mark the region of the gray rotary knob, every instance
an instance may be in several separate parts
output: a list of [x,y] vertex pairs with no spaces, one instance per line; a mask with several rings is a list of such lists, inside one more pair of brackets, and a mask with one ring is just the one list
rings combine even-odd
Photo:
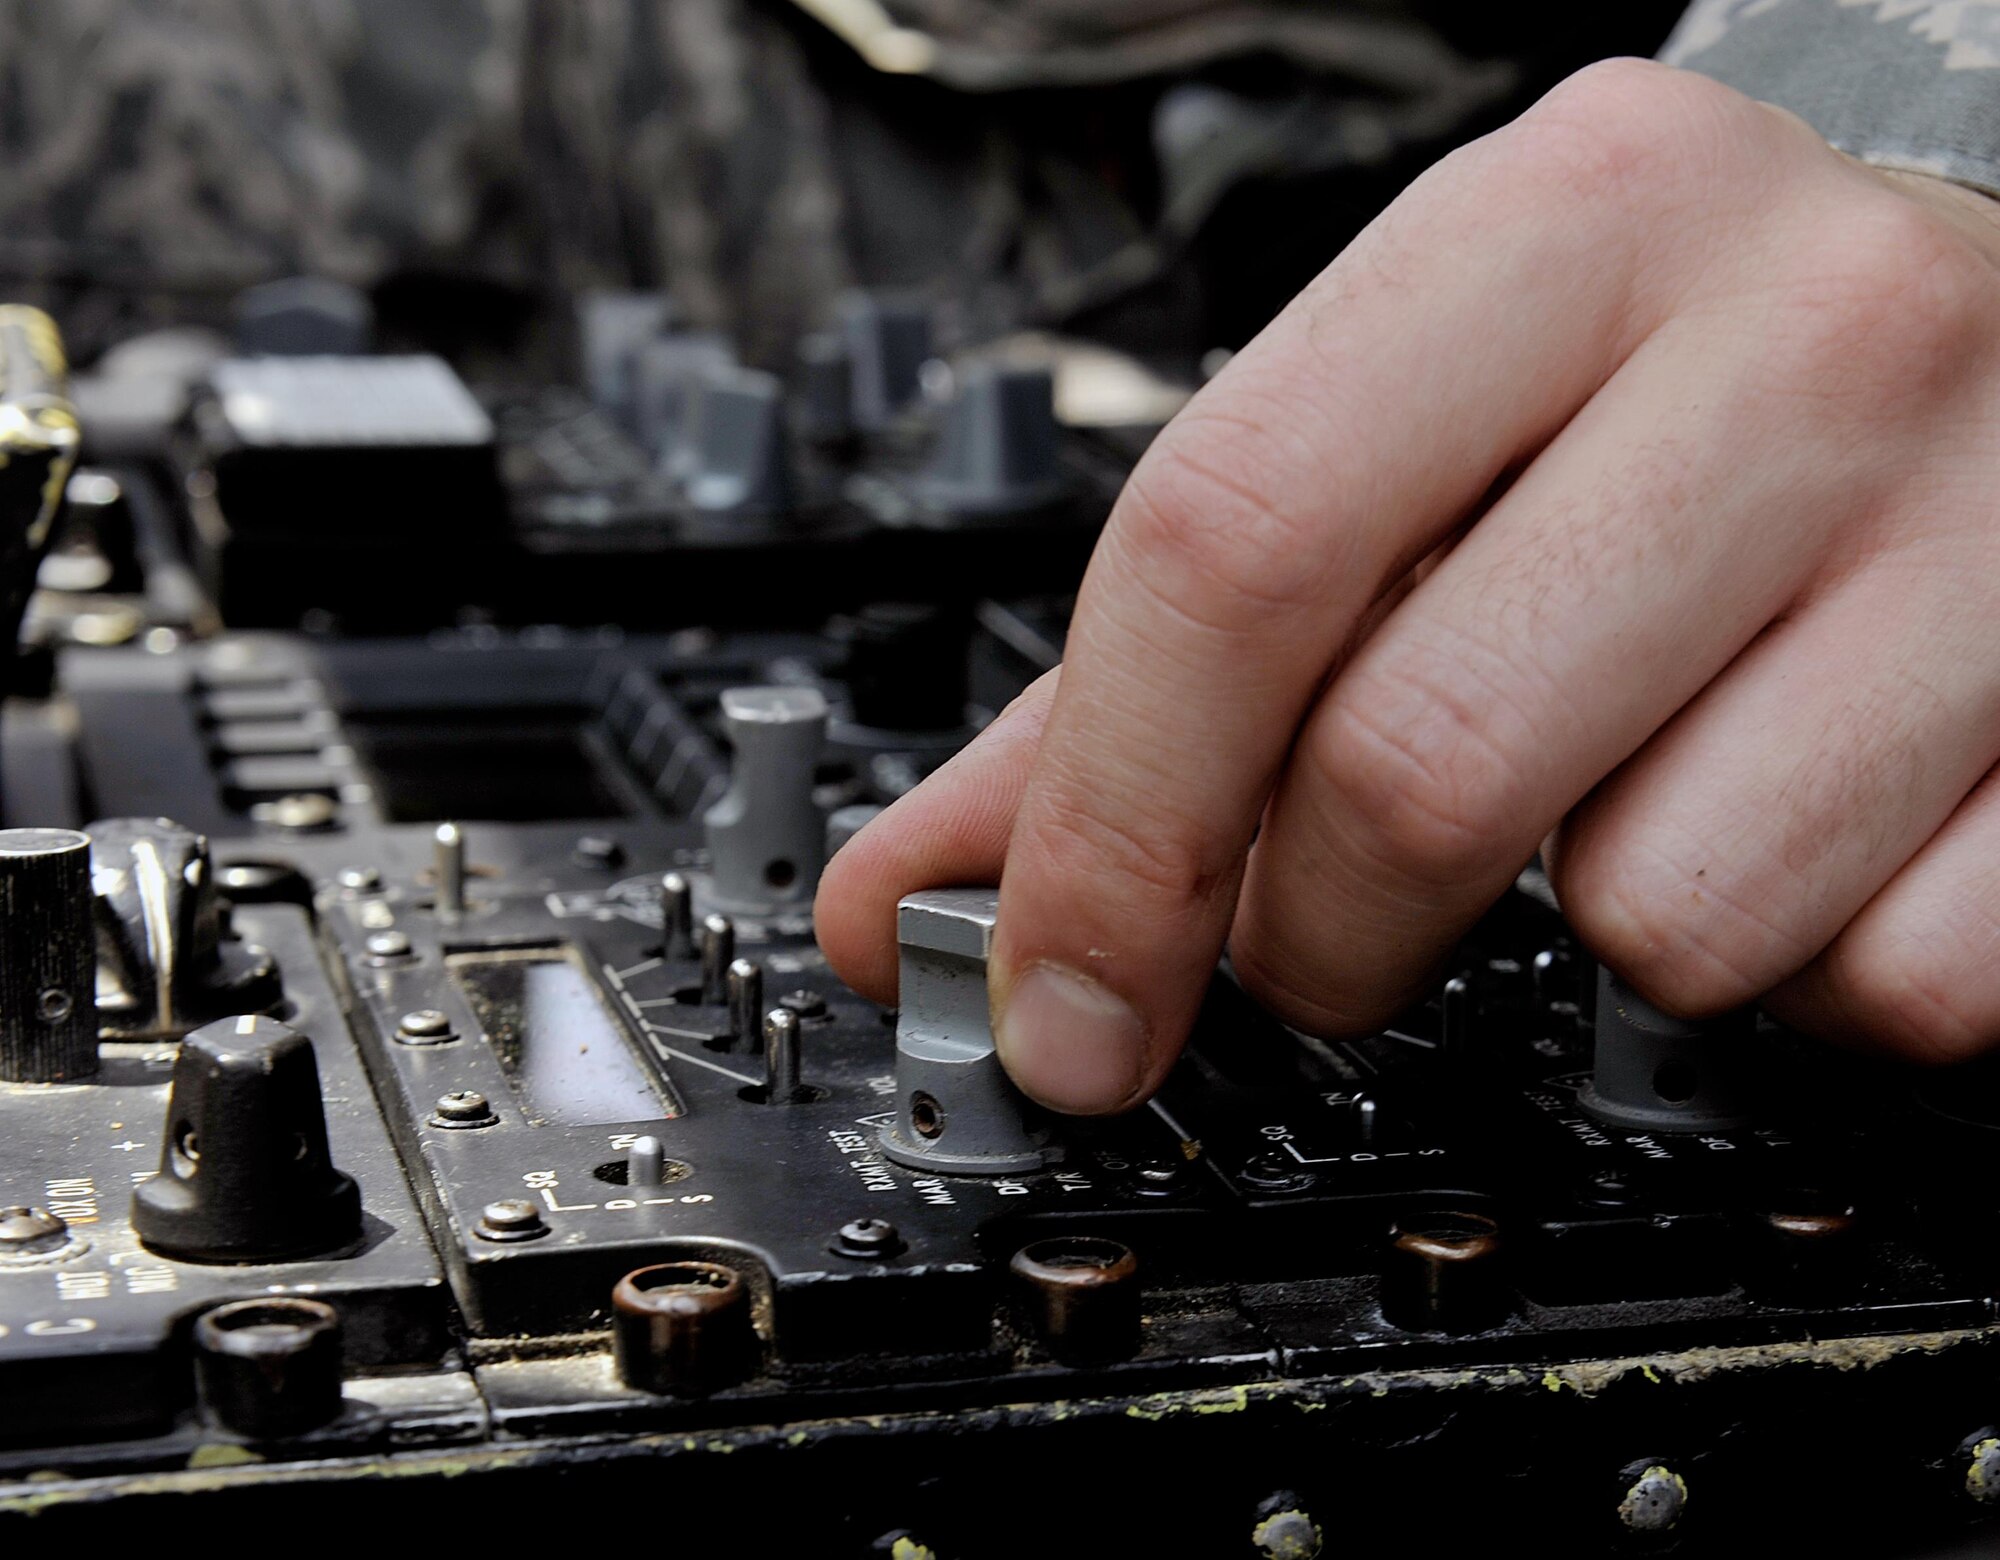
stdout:
[[880,1133],[884,1153],[904,1165],[959,1174],[1021,1173],[1041,1168],[1046,1158],[1047,1130],[1033,1120],[1034,1110],[1007,1077],[998,1058],[991,1029],[986,974],[997,910],[998,889],[980,887],[930,890],[906,896],[897,907],[900,952],[895,1117]]
[[1742,1127],[1750,1120],[1755,1097],[1754,1015],[1747,1009],[1715,1019],[1698,1021],[1678,1018],[1654,1007],[1607,968],[1600,968],[1597,988],[1593,1074],[1579,1091],[1579,1104],[1591,1115],[1610,1125],[1643,1131],[1720,1132]]
[[824,696],[815,688],[780,686],[731,689],[722,694],[722,711],[733,753],[728,791],[703,816],[712,868],[708,903],[729,913],[768,914],[810,905],[826,858],[826,819],[813,797],[815,773],[825,743],[828,711]]

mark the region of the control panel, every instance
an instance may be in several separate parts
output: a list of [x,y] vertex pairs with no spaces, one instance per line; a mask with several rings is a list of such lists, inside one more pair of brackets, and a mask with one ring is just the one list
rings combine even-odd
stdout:
[[[1061,594],[1015,594],[1103,517],[1090,454],[1053,423],[1047,376],[976,354],[939,384],[925,311],[862,297],[779,384],[642,299],[597,300],[576,385],[472,392],[439,362],[375,355],[333,301],[266,298],[155,458],[68,474],[62,523],[17,494],[11,516],[39,580],[0,746],[0,1516],[34,1535],[267,1519],[482,1536],[504,1518],[644,1511],[669,1542],[783,1553],[972,1557],[1037,1552],[1293,1557],[1378,1549],[1442,1554],[1530,1539],[1564,1553],[1727,1553],[1748,1542],[1874,1543],[1985,1529],[2000,1497],[2000,1203],[1987,1174],[2000,1130],[2000,1072],[1919,1075],[1810,1045],[1752,1010],[1696,1025],[1662,1014],[1587,957],[1532,869],[1465,940],[1423,1000],[1378,1034],[1333,1042],[1288,1030],[1218,969],[1185,1058],[1147,1106],[1110,1120],[1052,1117],[1019,1094],[996,1058],[985,993],[995,886],[940,883],[901,902],[899,1005],[885,1010],[835,979],[814,941],[813,892],[841,844],[962,746],[1062,650]],[[417,602],[477,603],[447,553],[505,592],[562,569],[646,613],[439,614],[371,637],[342,631],[346,589],[399,559]],[[966,538],[1021,555],[1014,575],[922,582]],[[11,345],[30,380],[47,354],[26,326]]]

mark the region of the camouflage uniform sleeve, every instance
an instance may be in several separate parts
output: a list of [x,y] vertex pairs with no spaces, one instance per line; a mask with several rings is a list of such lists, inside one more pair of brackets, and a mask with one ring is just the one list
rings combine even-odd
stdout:
[[1799,114],[1840,150],[1880,166],[1935,174],[2000,196],[2000,0],[1694,0],[1660,56]]

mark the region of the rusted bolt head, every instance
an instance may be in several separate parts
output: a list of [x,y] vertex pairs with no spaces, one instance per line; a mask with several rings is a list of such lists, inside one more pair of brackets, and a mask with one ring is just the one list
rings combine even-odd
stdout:
[[1382,1273],[1382,1306],[1385,1317],[1398,1327],[1428,1331],[1475,1331],[1494,1325],[1509,1309],[1511,1295],[1502,1264],[1503,1244],[1497,1223],[1485,1215],[1461,1211],[1446,1211],[1408,1217],[1392,1230]]
[[1117,1241],[1090,1235],[1061,1235],[1031,1242],[1016,1251],[1009,1265],[1016,1300],[1023,1315],[1052,1355],[1067,1364],[1101,1363],[1128,1357],[1137,1351],[1140,1341],[1140,1289],[1136,1256],[1130,1248]]
[[623,1276],[613,1288],[613,1341],[619,1376],[629,1386],[647,1392],[685,1396],[702,1395],[732,1384],[750,1374],[756,1363],[756,1346],[747,1287],[736,1270],[714,1262],[683,1261],[640,1268]]

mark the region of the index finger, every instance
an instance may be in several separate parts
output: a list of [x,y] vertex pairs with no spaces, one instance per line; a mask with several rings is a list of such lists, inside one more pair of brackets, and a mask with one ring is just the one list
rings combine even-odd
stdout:
[[1302,715],[1376,596],[1471,514],[1507,470],[1540,449],[1615,370],[1646,332],[1634,214],[1577,168],[1586,150],[1608,164],[1649,152],[1615,145],[1617,122],[1577,134],[1545,110],[1440,164],[1369,228],[1179,415],[1134,470],[1092,560],[1073,621],[1062,679],[1010,840],[990,978],[1000,1052],[1017,1083],[1048,1106],[1076,1112],[1117,1111],[1145,1098],[1177,1053],[1226,935],[1246,850]]

